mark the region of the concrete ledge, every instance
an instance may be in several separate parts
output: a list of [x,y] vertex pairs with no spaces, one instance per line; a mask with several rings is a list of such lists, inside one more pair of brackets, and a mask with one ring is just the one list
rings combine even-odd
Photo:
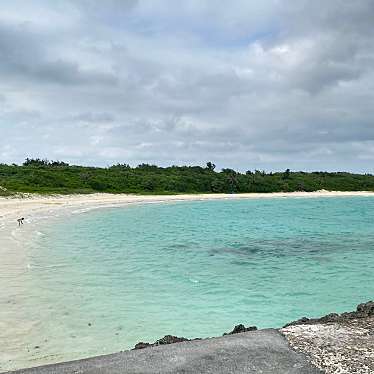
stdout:
[[307,361],[305,356],[292,350],[287,341],[277,330],[271,329],[257,331],[195,341],[185,342],[133,351],[128,351],[65,363],[43,366],[35,368],[21,370],[11,373],[24,374],[118,374],[182,373],[186,374],[209,373],[215,374],[228,373],[295,374],[318,374],[323,373]]

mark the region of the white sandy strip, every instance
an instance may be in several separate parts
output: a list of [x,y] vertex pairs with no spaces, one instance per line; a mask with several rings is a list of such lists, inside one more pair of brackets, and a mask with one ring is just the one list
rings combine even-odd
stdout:
[[328,191],[322,190],[315,192],[251,193],[241,194],[196,194],[174,195],[139,195],[117,194],[106,194],[102,193],[83,195],[53,195],[49,196],[33,195],[28,195],[22,198],[0,198],[0,224],[22,216],[26,217],[39,211],[47,211],[63,208],[92,208],[139,203],[158,202],[179,201],[202,200],[227,199],[245,199],[297,197],[335,197],[344,196],[348,197],[353,196],[374,196],[374,192],[362,191],[348,192]]

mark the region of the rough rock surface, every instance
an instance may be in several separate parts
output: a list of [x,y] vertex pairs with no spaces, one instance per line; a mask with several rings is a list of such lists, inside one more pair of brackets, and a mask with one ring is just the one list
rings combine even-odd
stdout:
[[369,302],[364,304],[360,304],[355,312],[336,314],[330,314],[324,317],[317,319],[310,319],[304,318],[289,324],[280,330],[287,338],[292,348],[305,354],[313,364],[322,369],[328,374],[365,374],[374,373],[374,302]]
[[336,323],[349,321],[355,319],[366,318],[374,315],[374,301],[368,301],[368,302],[357,305],[356,311],[350,312],[346,312],[341,314],[333,313],[327,315],[320,318],[311,318],[303,317],[300,319],[287,324],[284,327],[303,324],[317,324],[334,322]]
[[158,340],[153,343],[144,342],[140,342],[135,345],[134,349],[142,349],[155,346],[170,344],[194,340],[199,340],[198,338],[194,339],[189,339],[182,337],[178,337],[170,335],[165,335],[164,337]]
[[256,331],[257,329],[257,327],[256,326],[252,326],[246,327],[242,324],[238,324],[240,325],[236,325],[232,331],[227,333],[224,333],[223,336],[228,335],[229,335],[246,332],[251,331]]

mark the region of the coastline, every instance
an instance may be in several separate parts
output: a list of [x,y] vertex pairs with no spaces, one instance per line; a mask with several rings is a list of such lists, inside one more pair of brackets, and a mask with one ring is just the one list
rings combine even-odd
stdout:
[[[28,195],[22,197],[0,198],[0,255],[3,260],[0,266],[0,280],[3,286],[0,295],[0,304],[7,303],[11,300],[16,300],[14,290],[19,293],[28,286],[24,281],[28,271],[27,256],[27,244],[33,237],[39,228],[46,224],[49,224],[51,219],[82,213],[92,209],[127,206],[133,204],[168,203],[184,201],[255,199],[290,198],[352,197],[374,197],[374,192],[339,192],[319,191],[309,193],[305,192],[283,193],[223,194],[160,195],[131,195],[103,194],[81,195],[54,195],[50,196]],[[20,341],[23,335],[17,336],[8,332],[7,326],[17,320],[19,324],[18,329],[24,333],[32,330],[33,326],[21,312],[14,301],[14,306],[10,304],[0,312],[0,340],[8,343],[0,354],[0,372],[2,371],[1,362],[14,360],[18,353],[12,343],[12,339]],[[25,217],[25,225],[19,228],[15,220],[20,217]]]
[[[122,207],[134,204],[167,203],[189,201],[230,200],[247,199],[299,198],[359,197],[374,197],[374,192],[368,191],[333,191],[321,190],[313,192],[290,192],[268,193],[218,194],[191,194],[169,195],[144,195],[122,194],[111,194],[103,193],[68,195],[52,195],[22,194],[10,197],[0,197],[0,256],[4,257],[8,248],[18,244],[22,249],[25,238],[34,228],[36,224],[41,225],[54,217],[65,215],[84,213],[90,210],[103,208]],[[18,228],[17,219],[21,217],[25,217],[25,224]],[[16,253],[19,255],[22,250]]]
[[36,213],[42,210],[52,210],[64,208],[95,208],[117,206],[138,203],[155,203],[179,201],[209,200],[224,199],[250,199],[273,198],[308,198],[331,197],[365,197],[374,196],[374,192],[368,191],[330,191],[323,190],[312,192],[283,192],[267,193],[219,194],[191,194],[169,195],[144,195],[122,194],[112,194],[102,193],[70,195],[49,195],[25,194],[20,197],[0,197],[0,224],[23,215],[25,216]]

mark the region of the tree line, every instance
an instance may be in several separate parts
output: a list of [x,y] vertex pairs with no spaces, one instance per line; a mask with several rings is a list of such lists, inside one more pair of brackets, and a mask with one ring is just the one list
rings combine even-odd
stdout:
[[308,172],[286,170],[279,172],[268,172],[257,170],[249,170],[243,173],[227,168],[217,171],[216,166],[211,162],[207,162],[205,167],[197,166],[177,166],[161,167],[144,163],[134,167],[125,163],[113,165],[105,168],[70,165],[66,162],[35,158],[27,158],[22,165],[10,164],[0,164],[0,195],[9,194],[17,192],[54,193],[86,193],[99,192],[153,194],[202,193],[232,193],[314,191],[322,189],[340,191],[356,191],[363,190],[374,191],[374,176],[370,174],[355,174],[343,172]]

